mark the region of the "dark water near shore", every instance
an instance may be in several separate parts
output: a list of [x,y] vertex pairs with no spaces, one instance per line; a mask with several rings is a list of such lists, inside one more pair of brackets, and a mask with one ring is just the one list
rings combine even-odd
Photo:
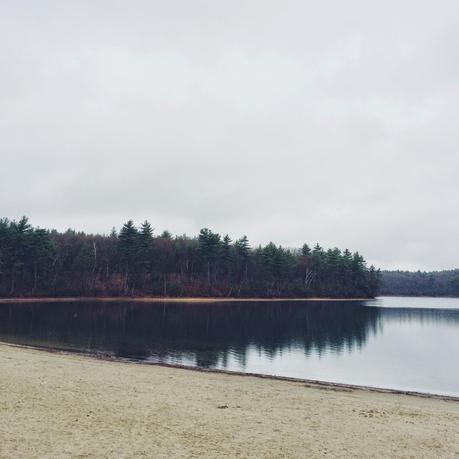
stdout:
[[96,351],[134,359],[311,379],[459,396],[459,299],[405,298],[382,298],[374,301],[339,302],[293,302],[175,303],[96,302],[0,304],[0,341],[71,350]]

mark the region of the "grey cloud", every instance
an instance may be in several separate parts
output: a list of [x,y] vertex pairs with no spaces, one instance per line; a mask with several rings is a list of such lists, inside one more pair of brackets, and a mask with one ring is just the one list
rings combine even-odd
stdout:
[[0,215],[16,218],[26,213],[36,225],[104,232],[128,218],[149,219],[158,230],[193,233],[205,225],[236,236],[247,233],[253,245],[273,240],[285,246],[297,246],[306,241],[362,251],[369,261],[381,267],[435,269],[457,267],[458,263],[459,142],[457,125],[459,34],[456,19],[459,7],[456,1],[366,2],[362,0],[314,2],[304,1],[134,1],[4,1],[0,1]]

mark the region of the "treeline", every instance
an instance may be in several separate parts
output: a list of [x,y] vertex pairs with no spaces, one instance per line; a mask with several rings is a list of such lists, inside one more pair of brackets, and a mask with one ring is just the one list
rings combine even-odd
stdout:
[[381,274],[381,288],[380,292],[382,295],[417,296],[444,296],[459,297],[459,270],[447,270],[443,271],[427,272],[416,271],[418,272],[402,271],[383,271]]
[[32,227],[25,216],[19,222],[0,218],[0,296],[79,296],[124,295],[250,297],[305,297],[309,296],[350,297],[374,297],[379,287],[379,271],[372,266],[368,268],[362,256],[357,252],[335,249],[325,250],[317,244],[312,249],[305,243],[301,249],[286,249],[272,243],[252,249],[246,236],[233,241],[228,235],[222,236],[206,228],[201,230],[197,237],[173,236],[166,231],[156,236],[150,223],[146,221],[138,228],[131,220],[123,225],[119,233],[113,230],[110,235],[95,235],[69,230],[63,233]]

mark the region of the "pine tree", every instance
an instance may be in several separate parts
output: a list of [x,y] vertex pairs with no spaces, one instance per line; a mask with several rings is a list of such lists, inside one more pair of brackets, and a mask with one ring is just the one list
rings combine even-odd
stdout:
[[229,279],[229,277],[231,273],[231,266],[233,258],[232,253],[232,241],[228,234],[226,234],[223,239],[222,244],[221,256],[223,263],[225,273]]
[[311,250],[307,243],[303,244],[301,251],[302,256],[305,257],[309,257],[311,254]]
[[18,222],[13,221],[11,225],[13,230],[14,259],[11,271],[11,281],[10,294],[14,294],[17,279],[23,272],[32,242],[31,236],[33,232],[32,226],[29,223],[27,217],[23,216]]
[[151,225],[146,219],[142,224],[140,229],[139,236],[140,241],[142,246],[149,246],[153,240],[153,232],[154,230]]
[[139,249],[139,233],[132,220],[128,220],[121,229],[118,237],[120,254],[125,267],[124,278],[124,293],[127,293],[130,287],[130,282],[132,267]]
[[[217,260],[220,253],[221,245],[221,238],[218,233],[214,233],[207,228],[201,229],[198,237],[199,247],[202,259],[205,263],[207,268],[207,279],[209,286],[211,283],[211,278],[212,264],[215,264],[216,260]],[[214,278],[216,277],[215,266],[214,268]]]
[[145,287],[147,280],[146,273],[151,270],[152,261],[153,255],[152,253],[153,249],[153,229],[150,224],[146,219],[142,224],[138,236],[139,247],[138,262],[142,265],[143,275],[143,287]]
[[167,230],[165,230],[161,233],[160,238],[168,240],[171,240],[172,238],[172,234]]
[[37,228],[32,231],[31,252],[30,258],[33,260],[33,279],[32,294],[35,294],[38,287],[38,283],[40,279],[40,276],[45,277],[46,275],[46,270],[53,255],[55,250],[49,231]]
[[244,259],[246,260],[248,259],[250,247],[249,242],[247,236],[244,235],[239,239],[236,242],[236,246],[238,254]]
[[239,259],[240,271],[240,282],[238,291],[238,295],[240,294],[242,287],[243,283],[248,281],[248,265],[249,259],[250,247],[248,239],[246,234],[236,241],[235,246],[237,254]]

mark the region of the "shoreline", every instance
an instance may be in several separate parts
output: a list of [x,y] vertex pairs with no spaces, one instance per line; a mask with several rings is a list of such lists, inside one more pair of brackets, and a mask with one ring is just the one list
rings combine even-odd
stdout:
[[362,390],[309,385],[302,382],[188,370],[155,365],[145,365],[106,360],[73,354],[54,353],[28,348],[0,344],[0,430],[1,434],[0,457],[25,457],[29,458],[60,457],[186,458],[260,458],[385,457],[455,457],[459,449],[459,404],[452,401]]
[[29,303],[52,302],[130,302],[153,303],[213,303],[236,302],[301,302],[305,301],[326,302],[340,302],[363,301],[372,301],[376,298],[340,298],[318,297],[296,298],[249,298],[227,297],[159,297],[139,296],[141,297],[22,297],[0,298],[0,303]]
[[304,384],[308,387],[346,392],[353,391],[362,391],[372,393],[400,395],[405,396],[448,401],[459,403],[459,396],[396,389],[335,382],[266,374],[206,368],[187,365],[159,362],[152,362],[119,357],[107,353],[97,352],[74,351],[56,348],[52,348],[12,343],[0,341],[0,346],[4,346],[21,349],[28,349],[51,354],[74,356],[78,356],[84,358],[108,362],[161,367],[177,369],[194,372],[219,374],[233,376],[248,377]]

